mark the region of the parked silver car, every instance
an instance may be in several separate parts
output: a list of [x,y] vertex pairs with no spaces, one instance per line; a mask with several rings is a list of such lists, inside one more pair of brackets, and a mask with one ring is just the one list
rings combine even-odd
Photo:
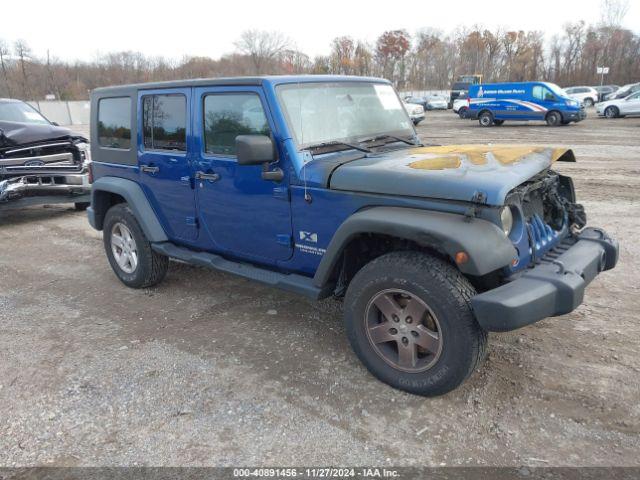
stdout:
[[625,98],[610,100],[596,104],[597,115],[609,118],[623,117],[627,115],[640,115],[640,91],[637,92],[630,95]]

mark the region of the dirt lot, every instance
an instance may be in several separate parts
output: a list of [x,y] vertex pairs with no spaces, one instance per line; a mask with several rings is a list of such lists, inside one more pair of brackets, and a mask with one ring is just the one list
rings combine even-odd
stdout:
[[441,398],[426,399],[395,391],[372,378],[351,353],[341,324],[340,305],[331,300],[318,304],[238,278],[181,264],[173,264],[165,282],[157,288],[137,291],[125,288],[110,271],[99,234],[88,226],[85,215],[63,206],[30,209],[0,217],[0,401],[0,465],[346,465],[640,465],[640,354],[639,290],[640,248],[640,119],[601,120],[592,118],[580,124],[553,129],[540,125],[510,125],[482,130],[476,122],[459,120],[450,112],[430,113],[419,129],[426,143],[495,142],[557,144],[575,147],[578,163],[557,165],[559,170],[573,176],[592,225],[603,226],[622,243],[619,268],[601,275],[590,287],[584,304],[571,314],[507,334],[491,335],[489,359],[463,387]]

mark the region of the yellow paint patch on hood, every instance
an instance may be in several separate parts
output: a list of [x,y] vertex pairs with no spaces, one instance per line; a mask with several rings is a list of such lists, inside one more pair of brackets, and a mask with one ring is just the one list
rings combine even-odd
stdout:
[[[518,145],[451,145],[447,146],[437,146],[421,147],[410,150],[410,155],[427,156],[408,164],[412,168],[419,169],[438,170],[452,168],[460,168],[462,155],[473,165],[485,165],[490,161],[487,157],[490,153],[500,164],[505,165],[516,163],[531,154],[538,154],[551,151],[550,161],[554,162],[571,150],[563,148],[551,148],[538,146]],[[570,155],[573,160],[573,154]]]
[[455,168],[459,168],[461,165],[461,158],[457,155],[443,155],[439,156],[418,160],[409,164],[410,168],[433,170],[439,170]]

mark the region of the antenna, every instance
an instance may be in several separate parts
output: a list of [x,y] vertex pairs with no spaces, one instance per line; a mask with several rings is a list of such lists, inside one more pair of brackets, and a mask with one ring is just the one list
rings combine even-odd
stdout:
[[[304,123],[302,119],[301,92],[301,82],[297,82],[298,90],[299,123],[300,139],[300,143],[304,145]],[[306,171],[307,157],[303,154],[303,162],[302,171],[304,194],[304,199],[307,203],[311,203],[312,198],[308,191],[307,182]]]

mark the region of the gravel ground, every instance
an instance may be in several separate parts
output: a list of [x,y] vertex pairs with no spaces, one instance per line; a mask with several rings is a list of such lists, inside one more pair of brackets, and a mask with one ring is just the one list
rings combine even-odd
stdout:
[[580,124],[555,129],[540,125],[510,125],[486,130],[449,112],[429,113],[419,130],[426,143],[536,143],[574,146],[578,163],[557,165],[559,171],[572,175],[592,225],[603,226],[622,243],[619,268],[599,276],[589,288],[584,304],[572,313],[512,333],[491,335],[488,361],[460,389],[437,399],[425,399],[393,390],[371,377],[350,351],[341,322],[340,305],[333,301],[316,303],[225,274],[173,262],[167,280],[155,289],[129,290],[114,277],[104,255],[100,234],[89,227],[85,216],[65,206],[37,207],[0,216],[0,402],[4,412],[0,420],[0,466],[153,465],[422,465],[639,466],[640,426],[639,311],[638,275],[640,119],[603,120],[591,118]]

